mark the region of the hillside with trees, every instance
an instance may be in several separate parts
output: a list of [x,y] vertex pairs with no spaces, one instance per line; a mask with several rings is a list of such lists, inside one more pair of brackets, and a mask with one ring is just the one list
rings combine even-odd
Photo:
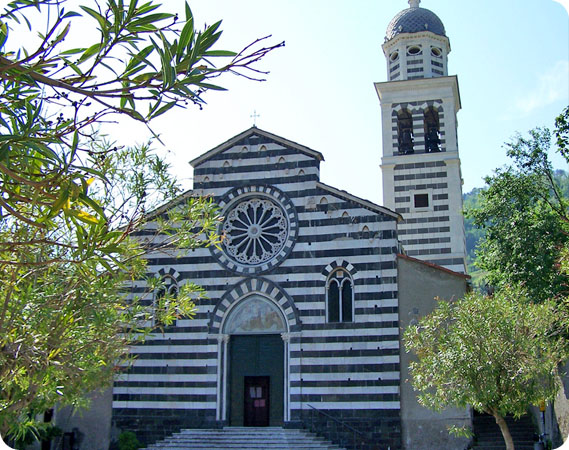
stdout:
[[[475,265],[476,251],[481,240],[485,234],[485,229],[475,227],[473,218],[465,216],[464,221],[466,242],[467,260],[468,272],[472,277],[474,286],[480,286],[484,284],[484,273]],[[465,211],[478,209],[480,206],[480,195],[486,188],[475,188],[463,195],[463,206]],[[561,169],[554,170],[554,180],[564,198],[569,199],[569,173]]]

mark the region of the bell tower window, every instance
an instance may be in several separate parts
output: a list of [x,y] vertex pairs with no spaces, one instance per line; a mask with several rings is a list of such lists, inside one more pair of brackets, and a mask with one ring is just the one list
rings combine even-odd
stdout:
[[414,197],[414,207],[417,208],[428,208],[429,206],[429,196],[426,192],[421,194],[415,194]]
[[410,56],[418,56],[422,54],[422,50],[420,46],[409,46],[407,49],[407,54]]
[[397,120],[398,134],[398,138],[399,154],[409,154],[414,152],[413,120],[410,111],[404,109],[399,112]]
[[442,51],[440,48],[436,47],[431,47],[431,54],[433,57],[440,58],[442,57]]
[[425,152],[440,152],[441,150],[440,146],[441,142],[440,137],[440,130],[439,113],[434,107],[430,107],[425,110],[424,115],[425,148]]

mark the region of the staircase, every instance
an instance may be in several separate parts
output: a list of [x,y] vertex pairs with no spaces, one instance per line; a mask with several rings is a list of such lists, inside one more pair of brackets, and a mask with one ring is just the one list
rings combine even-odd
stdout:
[[228,450],[232,449],[245,450],[280,450],[299,449],[308,450],[317,449],[342,450],[341,448],[315,435],[304,430],[292,429],[285,429],[277,427],[228,427],[221,429],[186,429],[150,446],[145,450]]
[[[502,434],[499,427],[496,423],[494,417],[487,415],[475,414],[473,422],[474,442],[472,449],[497,450],[505,450],[506,448]],[[534,441],[535,427],[529,414],[526,414],[518,420],[514,420],[511,416],[506,418],[506,422],[508,426],[514,442],[516,450],[534,450]]]

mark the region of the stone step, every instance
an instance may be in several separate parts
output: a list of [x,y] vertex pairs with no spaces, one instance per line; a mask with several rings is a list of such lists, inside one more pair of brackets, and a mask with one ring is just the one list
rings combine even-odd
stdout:
[[[475,437],[475,443],[472,449],[497,450],[506,450],[502,434],[493,417],[484,415],[475,414],[473,425]],[[510,417],[506,417],[506,422],[513,440],[515,444],[516,450],[533,450],[534,446],[533,436],[535,432],[531,417],[526,415],[521,418],[517,421]]]
[[[479,445],[481,444],[477,444],[472,447],[472,449],[494,450],[507,450],[505,445],[500,446],[498,445],[487,444]],[[516,443],[515,444],[515,449],[518,450],[534,450],[534,446],[533,444],[529,445],[520,445]]]
[[257,443],[251,442],[254,439],[243,439],[237,440],[219,439],[215,440],[205,439],[203,440],[182,439],[178,440],[166,440],[156,444],[153,446],[162,448],[174,446],[186,446],[190,445],[203,446],[218,445],[223,444],[227,446],[233,446],[237,447],[245,445],[258,448],[269,448],[283,446],[283,445],[296,446],[300,445],[309,446],[312,448],[329,448],[330,445],[323,441],[319,441],[313,442],[308,439],[300,440],[281,440],[277,441],[271,440]]
[[285,429],[277,427],[228,427],[221,429],[186,429],[172,435],[146,448],[146,450],[238,450],[258,450],[262,449],[273,450],[288,450],[292,449],[305,450],[343,450],[324,439],[304,430],[290,429]]

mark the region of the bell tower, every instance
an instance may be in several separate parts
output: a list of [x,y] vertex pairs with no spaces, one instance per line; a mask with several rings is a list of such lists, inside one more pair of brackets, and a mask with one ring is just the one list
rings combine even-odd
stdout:
[[407,255],[428,261],[458,272],[466,272],[466,257],[464,224],[462,212],[462,181],[457,136],[457,114],[461,107],[458,80],[454,74],[449,77],[447,61],[451,48],[443,23],[434,12],[419,6],[421,0],[409,0],[409,7],[398,13],[388,25],[383,50],[387,63],[387,82],[374,83],[381,105],[383,151],[381,165],[383,184],[383,205],[401,214],[404,219],[399,228],[399,239]]

